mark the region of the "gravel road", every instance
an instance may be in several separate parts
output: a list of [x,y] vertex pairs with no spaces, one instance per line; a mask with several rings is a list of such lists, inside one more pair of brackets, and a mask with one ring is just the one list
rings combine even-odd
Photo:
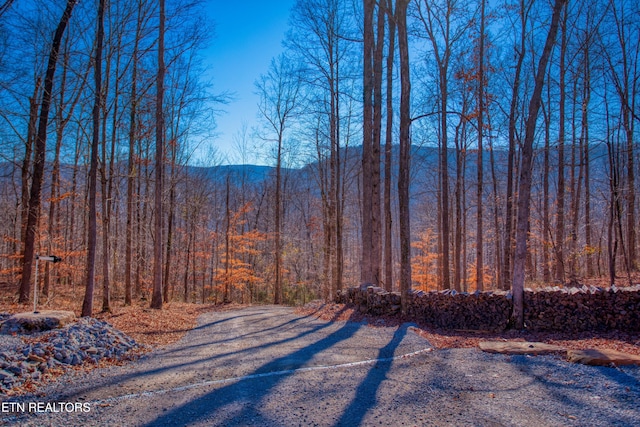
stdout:
[[398,328],[374,327],[352,322],[326,322],[310,316],[297,315],[290,307],[255,306],[235,311],[207,313],[199,317],[199,325],[176,344],[157,350],[136,361],[112,368],[68,374],[38,393],[3,402],[0,420],[3,424],[70,426],[218,426],[415,426],[560,426],[624,426],[640,425],[640,368],[591,367],[571,364],[556,356],[525,357],[488,354],[475,349],[434,350],[406,324]]

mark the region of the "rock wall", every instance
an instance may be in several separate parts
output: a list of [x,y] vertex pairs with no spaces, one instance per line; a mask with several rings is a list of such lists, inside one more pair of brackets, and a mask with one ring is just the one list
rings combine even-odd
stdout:
[[[555,287],[537,291],[525,290],[525,324],[527,329],[533,331],[561,331],[568,332],[613,330],[640,331],[640,285],[620,289],[614,285],[609,288],[592,287],[568,288]],[[407,314],[412,319],[436,327],[450,329],[500,331],[508,328],[512,305],[511,293],[498,291],[488,292],[460,293],[452,290],[437,292],[412,291]],[[399,313],[401,301],[400,294],[396,292],[386,292],[383,288],[366,285],[338,292],[336,302],[354,305],[360,312],[377,315],[394,315]]]

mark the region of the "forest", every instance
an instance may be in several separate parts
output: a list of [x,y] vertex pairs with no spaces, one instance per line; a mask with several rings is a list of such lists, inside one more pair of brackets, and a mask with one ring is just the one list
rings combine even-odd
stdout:
[[61,263],[40,262],[37,287],[45,299],[67,291],[83,299],[83,315],[146,298],[155,309],[170,301],[300,304],[319,298],[330,300],[343,288],[369,282],[393,291],[454,289],[460,292],[513,289],[515,299],[524,286],[573,285],[595,278],[622,285],[631,283],[638,271],[637,201],[638,146],[640,59],[640,4],[632,0],[362,0],[297,0],[291,10],[283,50],[255,82],[257,127],[239,129],[232,139],[236,154],[227,158],[216,153],[215,119],[233,97],[204,78],[203,51],[215,41],[214,17],[205,16],[206,0],[24,0],[2,0],[0,12],[0,284],[22,302],[30,300],[38,254],[62,257]]

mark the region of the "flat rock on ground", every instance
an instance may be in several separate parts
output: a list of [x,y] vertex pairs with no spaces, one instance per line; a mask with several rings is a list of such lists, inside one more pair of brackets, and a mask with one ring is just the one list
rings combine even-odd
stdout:
[[60,328],[76,320],[75,314],[72,311],[52,310],[50,311],[16,313],[3,322],[0,328],[0,333],[10,334],[13,333],[23,333],[45,331]]
[[567,353],[567,360],[574,363],[579,363],[589,365],[604,366],[608,366],[612,364],[620,366],[625,365],[636,365],[640,366],[640,356],[633,355],[613,350],[603,349],[604,350],[589,349],[584,350],[569,350]]
[[479,348],[485,352],[515,355],[536,355],[549,354],[566,351],[565,347],[537,342],[497,341],[484,341],[479,343]]

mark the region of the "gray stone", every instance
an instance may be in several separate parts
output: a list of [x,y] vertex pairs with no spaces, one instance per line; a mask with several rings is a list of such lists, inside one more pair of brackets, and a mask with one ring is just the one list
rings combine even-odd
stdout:
[[7,371],[3,369],[0,369],[0,380],[4,380],[6,378],[10,377],[14,377],[14,375],[10,372]]
[[0,328],[0,333],[5,333],[9,334],[16,333],[26,333],[44,331],[61,328],[77,319],[72,311],[44,311],[35,313],[33,312],[18,313],[13,315],[6,320]]

